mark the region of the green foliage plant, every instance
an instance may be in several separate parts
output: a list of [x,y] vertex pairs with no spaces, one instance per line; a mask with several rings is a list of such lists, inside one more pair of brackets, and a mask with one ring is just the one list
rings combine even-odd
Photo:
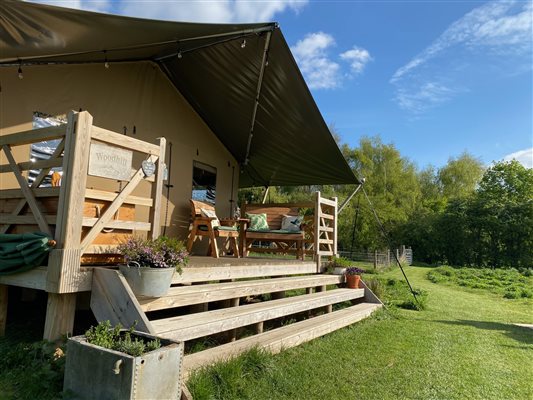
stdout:
[[147,352],[155,350],[161,347],[160,339],[146,340],[141,337],[136,337],[133,333],[133,327],[124,332],[120,324],[112,328],[110,321],[104,321],[99,323],[96,327],[93,326],[87,330],[85,334],[88,343],[105,348],[114,350],[128,354],[134,357],[139,356]]

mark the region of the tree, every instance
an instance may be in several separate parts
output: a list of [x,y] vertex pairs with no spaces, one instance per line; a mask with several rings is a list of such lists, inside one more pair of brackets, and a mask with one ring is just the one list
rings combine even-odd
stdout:
[[[384,144],[379,137],[363,137],[357,148],[343,147],[343,152],[357,177],[366,179],[364,186],[367,193],[387,231],[393,231],[401,224],[405,223],[415,208],[420,196],[420,189],[414,164],[402,156],[393,144]],[[385,247],[387,243],[383,239],[370,208],[365,198],[360,203],[359,213],[355,219],[357,211],[355,198],[345,210],[339,223],[339,239],[341,247],[347,248],[351,247],[353,227],[354,222],[358,224],[356,228],[357,236],[356,248],[370,249]]]
[[441,185],[442,194],[446,199],[463,198],[473,194],[480,179],[483,174],[484,168],[482,162],[478,159],[465,152],[456,158],[450,158],[447,164],[438,171],[438,178]]

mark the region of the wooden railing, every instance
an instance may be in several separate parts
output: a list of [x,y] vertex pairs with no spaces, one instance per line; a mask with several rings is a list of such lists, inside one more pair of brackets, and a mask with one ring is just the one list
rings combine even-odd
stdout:
[[338,205],[337,198],[328,199],[321,196],[321,192],[316,192],[314,219],[314,244],[317,263],[317,267],[320,271],[321,265],[321,257],[326,256],[333,257],[337,255],[337,209]]
[[[49,234],[57,243],[56,248],[51,251],[46,270],[46,284],[26,280],[22,286],[41,288],[53,293],[71,293],[90,289],[90,271],[82,267],[82,262],[98,260],[97,253],[105,253],[105,259],[111,259],[117,244],[136,231],[145,231],[154,238],[160,235],[160,207],[163,184],[164,161],[166,142],[164,138],[159,138],[159,144],[155,145],[92,125],[92,116],[87,112],[71,113],[68,117],[68,123],[55,127],[49,127],[0,136],[0,148],[9,163],[0,166],[0,172],[13,174],[20,187],[0,190],[0,233],[20,233],[38,230]],[[95,152],[96,144],[112,153],[128,152],[128,162],[122,162],[128,176],[117,179],[110,175],[99,175],[93,171],[90,175],[99,177],[91,180],[91,188],[87,187],[91,154]],[[59,144],[49,159],[34,162],[28,159],[16,162],[11,148],[60,138]],[[41,187],[42,182],[54,167],[62,169],[61,185],[57,187]],[[151,197],[133,195],[134,190],[144,181],[151,182]],[[148,221],[140,221],[134,214],[137,206],[150,208]],[[41,169],[31,186],[24,174],[29,170]],[[118,191],[108,188],[117,186],[117,180],[121,182]],[[9,283],[9,278],[2,278],[2,282]]]

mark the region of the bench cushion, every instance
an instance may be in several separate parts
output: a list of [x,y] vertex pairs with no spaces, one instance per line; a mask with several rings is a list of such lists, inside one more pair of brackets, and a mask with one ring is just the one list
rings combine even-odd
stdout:
[[284,215],[282,219],[281,229],[284,230],[291,232],[299,232],[300,230],[301,224],[303,220],[303,216],[298,216]]
[[256,214],[252,214],[246,213],[246,217],[251,220],[250,221],[249,230],[269,230],[269,227],[267,221],[267,217],[266,213]]
[[281,229],[277,230],[259,229],[247,229],[247,232],[261,233],[277,235],[275,234],[296,234],[301,235],[302,231],[294,231]]

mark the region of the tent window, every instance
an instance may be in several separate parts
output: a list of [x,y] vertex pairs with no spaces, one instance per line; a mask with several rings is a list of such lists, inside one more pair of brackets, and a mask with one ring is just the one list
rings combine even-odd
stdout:
[[[49,159],[57,147],[60,142],[60,138],[56,140],[50,140],[32,144],[30,148],[30,160],[34,162],[36,161]],[[32,128],[36,129],[53,126],[57,126],[68,122],[64,116],[52,116],[39,112],[33,112]],[[54,171],[56,171],[62,174],[62,167],[54,167],[44,179],[40,186],[43,187],[47,187],[51,186],[51,176]],[[29,170],[28,183],[31,185],[41,170]]]
[[192,195],[192,199],[206,202],[214,205],[216,196],[216,168],[193,160],[193,172]]

